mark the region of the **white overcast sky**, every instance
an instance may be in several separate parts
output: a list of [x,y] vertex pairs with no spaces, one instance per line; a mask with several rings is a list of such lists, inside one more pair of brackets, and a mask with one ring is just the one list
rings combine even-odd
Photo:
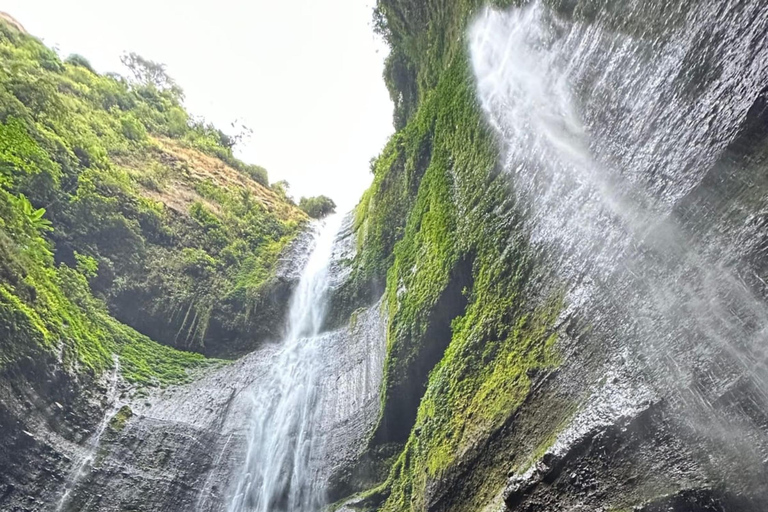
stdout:
[[372,0],[215,0],[133,0],[129,3],[105,0],[0,0],[0,9],[17,19],[29,32],[58,49],[63,58],[72,52],[85,56],[99,72],[124,72],[118,57],[129,50],[167,65],[168,73],[185,89],[187,109],[231,133],[230,123],[238,119],[254,130],[253,136],[237,152],[247,162],[261,165],[268,169],[271,181],[289,180],[293,196],[328,194],[345,210],[355,205],[371,179],[368,163],[381,150],[392,130],[392,107],[381,76],[386,48],[371,32]]

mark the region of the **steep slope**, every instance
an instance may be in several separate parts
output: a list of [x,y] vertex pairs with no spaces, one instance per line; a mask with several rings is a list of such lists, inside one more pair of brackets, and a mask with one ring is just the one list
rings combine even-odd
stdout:
[[640,2],[518,2],[502,14],[484,10],[484,2],[428,2],[379,0],[375,21],[392,48],[385,74],[395,106],[396,133],[376,163],[374,182],[357,209],[358,256],[351,263],[352,276],[334,300],[339,317],[383,292],[390,317],[379,425],[355,467],[338,476],[336,500],[362,490],[347,506],[369,510],[658,510],[759,510],[766,497],[765,357],[761,344],[766,329],[765,251],[765,111],[765,6],[758,2],[660,2],[651,9]]
[[[77,256],[95,260],[90,281],[97,296],[105,301],[115,317],[159,341],[176,347],[220,354],[241,351],[253,342],[275,334],[269,319],[280,316],[268,299],[275,284],[272,279],[278,255],[308,217],[267,184],[266,170],[241,163],[232,156],[233,139],[210,126],[190,118],[181,106],[182,93],[156,64],[136,58],[128,62],[137,78],[133,81],[93,73],[84,58],[75,55],[64,62],[36,40],[3,23],[1,47],[4,63],[0,80],[0,115],[6,135],[26,144],[27,155],[15,154],[28,168],[20,173],[14,161],[8,161],[6,190],[15,195],[24,194],[35,208],[43,207],[54,229],[50,233],[55,260],[74,268]],[[8,142],[8,151],[20,150],[16,142]]]
[[281,271],[281,256],[308,220],[280,191],[270,189],[264,169],[244,164],[231,156],[232,139],[212,127],[191,119],[181,106],[181,92],[168,77],[154,81],[97,75],[83,58],[75,55],[62,63],[56,54],[4,17],[0,22],[0,433],[0,508],[7,510],[49,509],[60,496],[68,474],[84,472],[94,460],[86,456],[106,431],[131,417],[111,408],[132,398],[140,400],[145,387],[185,382],[217,361],[177,348],[218,355],[239,354],[278,334],[292,277]]

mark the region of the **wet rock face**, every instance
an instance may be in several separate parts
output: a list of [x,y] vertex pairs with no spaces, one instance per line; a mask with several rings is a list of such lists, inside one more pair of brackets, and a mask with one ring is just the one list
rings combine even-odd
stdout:
[[764,501],[743,496],[735,495],[724,491],[703,489],[705,490],[696,490],[682,491],[670,496],[658,499],[644,506],[636,508],[636,512],[725,512],[729,511],[756,512],[763,510],[765,506]]
[[[49,397],[34,405],[18,399],[12,408],[0,408],[0,424],[3,428],[3,442],[0,459],[6,469],[0,472],[0,509],[27,512],[48,511],[224,511],[229,504],[238,472],[243,469],[253,402],[250,392],[262,386],[280,346],[269,342],[256,351],[236,361],[208,371],[189,384],[146,393],[121,387],[113,403],[95,402],[89,412],[92,423],[81,427],[69,422],[70,418],[44,413],[25,417],[24,408],[51,407]],[[326,372],[319,381],[322,388],[318,430],[324,448],[322,460],[311,461],[324,483],[358,455],[376,420],[385,344],[385,320],[380,302],[357,313],[347,326],[324,334],[321,357],[326,361]],[[331,270],[335,282],[340,283],[347,268],[336,261],[350,253],[349,239],[339,236]],[[313,244],[311,238],[294,252],[299,264],[286,262],[285,279],[292,280]],[[102,399],[109,394],[104,383],[92,394]],[[103,429],[96,442],[92,442],[101,422]],[[58,424],[64,434],[55,431]]]
[[[762,2],[663,2],[646,11],[630,0],[586,14],[589,2],[572,2],[559,14],[536,2],[526,9],[488,15],[476,35],[473,57],[484,109],[505,143],[505,165],[526,216],[526,230],[546,281],[558,283],[567,290],[562,324],[576,323],[577,329],[560,328],[561,365],[556,375],[541,377],[535,391],[505,429],[487,443],[511,451],[505,462],[514,469],[502,496],[509,510],[750,510],[768,497],[768,378],[765,346],[768,318],[766,231],[768,148],[765,90],[768,79],[768,7]],[[577,407],[573,414],[556,414],[545,401],[552,396]],[[482,452],[468,454],[467,465],[483,466],[489,455]],[[515,54],[502,63],[503,48],[516,48]]]
[[[706,481],[701,468],[690,460],[690,451],[673,434],[674,427],[664,420],[664,406],[654,405],[632,419],[625,419],[587,432],[556,450],[545,453],[526,473],[511,477],[503,494],[505,503],[510,509],[528,511],[587,506],[598,508],[622,490],[642,480],[641,485],[652,496],[665,488],[674,493],[674,481],[684,480],[704,486]],[[641,490],[635,500],[642,500]]]
[[105,381],[95,380],[86,375],[76,376],[63,371],[58,361],[41,353],[38,357],[26,359],[17,366],[4,368],[0,375],[0,469],[0,509],[12,511],[53,510],[63,489],[69,469],[84,450],[82,446],[97,427],[106,403],[107,387]]

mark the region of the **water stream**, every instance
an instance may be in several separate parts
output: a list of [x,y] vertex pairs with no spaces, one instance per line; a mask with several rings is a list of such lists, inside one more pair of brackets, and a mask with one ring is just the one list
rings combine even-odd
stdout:
[[106,398],[108,406],[97,428],[87,441],[85,445],[85,452],[81,454],[79,459],[70,472],[65,483],[65,489],[56,507],[56,512],[62,512],[68,509],[72,492],[89,472],[97,453],[101,439],[105,432],[111,420],[120,408],[118,396],[120,377],[120,364],[117,356],[113,356],[114,368],[107,381],[108,388]]
[[[607,19],[582,24],[556,15],[542,2],[504,12],[488,9],[477,19],[470,33],[470,47],[480,102],[504,146],[504,166],[513,186],[533,248],[550,263],[555,279],[568,287],[567,303],[593,326],[595,337],[603,337],[609,366],[637,373],[626,380],[643,381],[677,410],[686,426],[708,440],[714,467],[722,456],[759,469],[768,455],[768,436],[763,427],[764,418],[753,410],[768,410],[768,360],[765,349],[768,321],[763,275],[743,261],[753,243],[749,213],[760,203],[739,206],[749,198],[750,186],[761,184],[762,174],[741,168],[739,188],[729,189],[726,172],[712,193],[707,188],[708,173],[720,172],[718,166],[735,165],[722,157],[741,131],[745,118],[768,86],[768,4],[758,1],[704,1],[693,7],[685,2],[663,1],[654,6],[670,12],[661,30],[653,13],[640,9],[618,30]],[[632,28],[639,18],[641,30]]]
[[318,459],[323,446],[314,426],[320,417],[319,380],[324,370],[324,360],[321,356],[323,337],[319,335],[326,312],[327,295],[329,284],[329,267],[334,239],[341,222],[340,216],[333,216],[316,225],[315,245],[291,299],[286,332],[281,349],[276,355],[269,369],[270,375],[258,389],[251,390],[253,405],[245,465],[237,482],[236,492],[228,508],[229,512],[311,512],[319,510],[325,503],[322,491],[318,486],[312,461]]

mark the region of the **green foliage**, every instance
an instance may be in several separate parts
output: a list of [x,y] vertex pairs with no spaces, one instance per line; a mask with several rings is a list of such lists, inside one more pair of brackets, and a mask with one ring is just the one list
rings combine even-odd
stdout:
[[279,180],[281,181],[276,182],[271,185],[272,190],[281,198],[286,201],[293,202],[289,195],[290,185],[288,181],[284,180]]
[[267,171],[262,167],[255,165],[246,165],[240,170],[245,173],[252,179],[258,183],[264,186],[269,186],[268,175]]
[[395,107],[394,119],[396,128],[403,128],[428,94],[435,89],[444,72],[465,50],[465,31],[469,21],[487,4],[503,7],[524,3],[528,0],[443,0],[427,3],[416,0],[379,0],[374,11],[374,28],[390,46],[390,53],[385,63],[384,77]]
[[96,72],[90,63],[86,58],[81,55],[77,54],[71,54],[65,59],[64,63],[74,66],[78,66],[88,70],[92,73],[96,73]]
[[97,260],[89,256],[81,254],[75,251],[74,255],[76,262],[76,270],[81,274],[88,279],[94,278],[98,273],[98,264]]
[[145,128],[143,125],[134,115],[128,114],[120,118],[122,135],[127,139],[134,142],[139,142],[144,141],[147,137],[147,133]]
[[33,230],[40,232],[49,231],[53,230],[51,222],[44,218],[46,211],[44,208],[34,208],[27,198],[27,197],[22,194],[15,197],[11,196],[11,200],[16,208],[26,217],[27,221]]
[[39,41],[0,21],[0,339],[0,367],[17,364],[28,356],[37,361],[62,357],[67,370],[95,375],[112,366],[115,353],[127,380],[148,385],[160,385],[188,379],[188,369],[211,364],[205,357],[157,344],[118,319],[165,343],[201,350],[210,318],[217,323],[216,339],[255,339],[251,328],[279,316],[261,309],[280,252],[307,218],[262,185],[268,184],[266,170],[239,162],[232,154],[234,138],[201,121],[192,121],[181,104],[182,93],[161,65],[134,55],[125,56],[133,79],[96,74],[86,59],[74,54],[63,62]]
[[58,177],[58,169],[45,153],[29,134],[22,121],[11,116],[4,124],[0,123],[0,185],[8,185],[15,175],[32,175],[45,171],[55,181]]
[[[545,283],[537,276],[508,179],[498,169],[499,149],[477,103],[464,35],[468,22],[484,2],[469,0],[424,3],[413,0],[379,0],[374,23],[392,47],[385,74],[395,106],[395,122],[399,129],[373,165],[374,181],[356,209],[358,252],[352,264],[352,278],[343,286],[338,302],[355,304],[368,288],[386,278],[385,296],[389,314],[387,346],[379,425],[370,443],[401,442],[405,446],[383,485],[371,491],[382,511],[426,510],[428,491],[454,470],[461,457],[488,440],[506,424],[531,391],[531,376],[558,365],[555,324],[564,305],[556,282]],[[468,489],[452,506],[452,510],[482,510],[504,485],[506,468],[483,468],[481,489]],[[392,433],[393,426],[405,422],[411,433]],[[406,409],[404,398],[417,393],[412,412]]]
[[127,342],[120,345],[117,352],[120,359],[122,373],[127,380],[142,385],[165,385],[186,382],[192,378],[191,370],[218,364],[216,360],[205,358],[198,354],[176,350],[155,342],[120,323],[113,321],[108,324],[113,335],[123,337]]
[[299,202],[299,208],[312,218],[322,218],[335,212],[336,206],[335,202],[327,196],[322,195],[308,198],[302,197]]
[[[156,335],[178,346],[202,349],[201,344],[205,342],[211,320],[242,340],[254,340],[258,329],[270,322],[261,319],[260,303],[268,291],[279,254],[305,221],[300,216],[282,219],[265,207],[251,191],[222,187],[208,180],[196,183],[195,191],[202,197],[190,206],[188,221],[172,224],[170,228],[177,243],[175,251],[162,247],[149,248],[146,258],[149,263],[149,272],[133,282],[121,285],[120,296],[130,298],[142,297],[140,310],[151,318],[170,318],[175,330]],[[220,337],[221,330],[212,333],[210,337]]]
[[[0,188],[0,212],[3,223],[0,233],[0,250],[3,256],[0,266],[0,328],[5,335],[0,357],[0,367],[16,364],[23,356],[47,354],[52,358],[63,353],[65,364],[96,374],[112,366],[112,353],[120,357],[125,376],[129,381],[146,384],[165,384],[187,379],[187,368],[206,364],[202,356],[187,354],[159,345],[118,322],[108,314],[103,303],[93,297],[87,279],[95,270],[95,259],[76,254],[79,269],[54,265],[49,243],[31,221],[16,197]],[[156,361],[166,363],[155,365]]]

